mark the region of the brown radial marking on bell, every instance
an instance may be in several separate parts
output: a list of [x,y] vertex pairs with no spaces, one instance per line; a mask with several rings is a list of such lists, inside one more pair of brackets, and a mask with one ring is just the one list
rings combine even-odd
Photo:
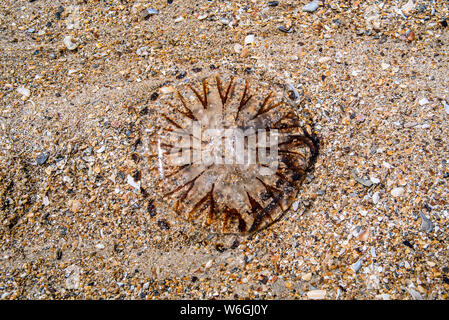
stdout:
[[264,186],[264,187],[270,195],[271,198],[274,198],[274,195],[279,193],[282,191],[278,189],[265,183],[263,180],[258,177],[255,178]]
[[278,146],[282,146],[286,144],[293,144],[293,146],[300,145],[303,143],[307,145],[310,148],[312,155],[317,153],[318,147],[312,137],[305,136],[299,135],[289,135],[289,140],[279,143]]
[[305,173],[305,169],[297,166],[295,165],[290,157],[282,157],[282,160],[279,162],[284,164],[288,170],[292,171],[292,177],[293,181],[296,181],[300,179]]
[[195,116],[193,114],[190,110],[191,109],[185,108],[189,111],[186,112],[182,111],[178,108],[173,105],[172,103],[168,102],[167,103],[167,104],[180,114],[186,117],[191,119],[192,120],[196,120]]
[[184,201],[187,197],[190,192],[193,188],[194,187],[194,183],[190,183],[189,187],[176,202],[174,207],[174,211],[180,214],[179,209],[180,203]]
[[[202,198],[197,202],[188,214],[187,219],[190,220],[191,220],[193,214],[198,212],[201,206],[209,199],[210,201],[210,205],[214,204],[213,199],[212,192],[213,194],[213,186],[211,190]],[[215,208],[211,209],[214,210],[214,209]]]
[[245,80],[245,85],[244,89],[239,105],[235,119],[236,122],[238,118],[241,111],[247,104],[252,97],[252,95],[248,95],[248,92],[249,88],[247,80]]
[[204,96],[204,98],[200,96],[202,95],[191,85],[189,85],[190,88],[194,93],[203,106],[204,109],[207,109],[208,102],[207,97],[207,83],[205,79],[202,81],[202,85]]
[[249,231],[249,232],[253,232],[259,229],[262,224],[267,218],[272,222],[273,222],[272,212],[273,212],[277,205],[279,205],[282,211],[286,211],[285,210],[280,202],[282,195],[280,192],[269,204],[260,210],[258,212],[254,217],[253,223]]
[[193,120],[198,121],[198,120],[195,116],[191,109],[188,107],[184,97],[183,96],[179,91],[176,91],[179,98],[183,106],[187,111],[187,112],[189,115],[188,117]]
[[263,207],[254,199],[250,196],[248,192],[246,192],[247,194],[248,199],[250,203],[252,216],[255,217],[259,211],[263,210]]
[[215,184],[212,184],[212,186],[210,192],[208,193],[210,202],[209,207],[209,211],[207,219],[207,224],[211,224],[213,218],[216,217],[215,204],[214,198],[213,197],[213,193]]
[[221,82],[219,77],[217,76],[216,75],[216,80],[217,88],[222,104],[223,107],[225,103],[225,98],[223,92],[222,94]]
[[219,77],[220,76],[216,76],[217,89],[220,96],[220,98],[222,102],[222,106],[224,107],[230,94],[232,85],[233,85],[234,77],[231,77],[231,78],[227,87],[226,92],[224,94],[221,85],[221,81]]
[[168,122],[174,126],[179,129],[181,129],[185,131],[185,128],[184,128],[175,122],[174,120],[167,116],[163,114],[162,113],[162,117],[168,121]]
[[168,196],[174,193],[175,193],[183,188],[188,185],[191,184],[195,183],[196,179],[200,177],[205,171],[202,171],[201,173],[196,176],[196,177],[182,185],[176,188],[175,189],[164,194],[164,197]]
[[299,120],[298,119],[294,112],[290,111],[282,116],[281,118],[274,123],[273,123],[271,127],[277,129],[281,129],[285,128],[286,123],[283,123],[283,121],[287,121],[292,122],[294,123],[289,125],[293,128],[300,128]]
[[226,103],[228,98],[229,98],[230,94],[232,94],[232,92],[234,77],[231,77],[231,78],[228,85],[227,90],[226,88],[226,93],[224,97],[224,103]]
[[278,168],[275,174],[284,181],[288,183],[292,186],[294,186],[294,185],[293,181],[292,181],[285,176],[280,170],[282,169]]
[[250,119],[252,120],[263,114],[264,114],[278,107],[284,103],[282,101],[279,101],[279,102],[267,107],[266,106],[271,97],[272,93],[271,91],[264,100],[261,106],[258,110],[257,113]]
[[225,233],[226,229],[229,224],[231,218],[237,218],[239,223],[238,224],[238,228],[239,232],[243,233],[247,231],[247,226],[246,222],[242,217],[238,210],[231,208],[226,207],[223,209],[224,219],[223,218],[222,232]]
[[173,172],[167,175],[164,176],[167,178],[169,178],[180,172],[186,168],[191,166],[190,164],[187,164],[183,165],[179,167]]

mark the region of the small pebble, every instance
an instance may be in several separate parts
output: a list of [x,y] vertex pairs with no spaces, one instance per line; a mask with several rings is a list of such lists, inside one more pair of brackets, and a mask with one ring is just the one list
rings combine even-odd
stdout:
[[278,27],[278,30],[285,33],[291,33],[293,32],[293,28],[291,27],[287,28],[283,26],[279,26],[281,27]]
[[404,188],[402,187],[396,187],[391,190],[391,195],[394,197],[399,197],[403,195],[404,193]]
[[411,288],[407,288],[408,291],[415,301],[416,300],[423,300],[423,299],[420,293],[417,291]]
[[244,42],[245,46],[246,45],[254,44],[255,42],[255,36],[254,34],[250,34],[246,36]]
[[142,19],[147,19],[151,16],[156,15],[159,13],[158,10],[152,9],[153,8],[148,8],[146,9],[142,11],[141,11],[140,15]]
[[424,97],[425,98],[420,99],[419,102],[420,105],[423,106],[429,103],[429,100],[428,99]]
[[239,53],[242,51],[243,47],[241,44],[237,43],[235,43],[234,46],[234,52]]
[[380,183],[380,179],[377,178],[373,176],[370,176],[370,179],[373,184],[378,184]]
[[374,204],[377,204],[378,203],[380,199],[380,195],[379,192],[375,192],[372,197],[372,200]]
[[297,210],[299,205],[299,201],[295,201],[294,203],[293,201],[292,207],[295,212]]
[[36,162],[40,165],[42,165],[48,160],[49,156],[49,153],[47,152],[43,152],[36,158]]
[[308,291],[307,294],[308,299],[315,300],[323,299],[325,298],[327,293],[326,290],[310,290],[312,291]]
[[29,99],[30,94],[31,94],[29,89],[22,86],[16,89],[19,94],[21,94],[23,99],[26,100],[28,97]]
[[446,113],[449,114],[449,104],[444,100],[442,100],[442,103],[444,107]]
[[140,182],[136,182],[132,176],[131,175],[127,175],[127,183],[136,190],[139,190],[140,188]]
[[249,56],[250,54],[250,50],[246,47],[244,47],[241,52],[240,55],[243,58],[245,58]]
[[426,217],[422,212],[420,212],[420,216],[422,221],[421,226],[421,231],[428,233],[432,232],[434,228],[434,226],[431,220]]
[[356,273],[359,271],[362,265],[362,262],[360,258],[357,262],[351,265],[351,269]]
[[302,11],[306,12],[310,12],[311,13],[317,10],[319,6],[319,1],[315,0],[307,4],[302,7]]
[[372,186],[373,182],[372,181],[368,179],[364,179],[357,176],[355,168],[354,170],[353,168],[352,173],[353,177],[356,181],[365,186],[368,187]]
[[312,277],[312,273],[306,273],[308,274],[303,274],[301,277],[302,280],[306,281],[310,281]]
[[71,36],[66,36],[63,40],[63,42],[65,45],[67,49],[72,51],[76,49],[78,45],[74,42]]
[[414,0],[409,0],[406,4],[401,7],[401,10],[404,15],[408,16],[414,8],[415,6]]

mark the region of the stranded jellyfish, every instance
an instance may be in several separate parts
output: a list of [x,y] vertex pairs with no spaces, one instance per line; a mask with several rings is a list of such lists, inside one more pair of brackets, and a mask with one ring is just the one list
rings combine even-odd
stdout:
[[200,227],[208,228],[211,232],[224,233],[252,233],[262,229],[280,218],[295,199],[306,174],[312,169],[318,153],[318,140],[314,133],[311,123],[295,114],[295,110],[280,97],[261,87],[252,89],[247,80],[231,78],[223,79],[217,76],[205,79],[197,85],[188,85],[161,99],[161,103],[167,106],[167,112],[163,112],[164,127],[152,137],[154,168],[154,178],[158,180],[155,191],[158,196],[157,202],[166,208],[173,210],[181,217]]

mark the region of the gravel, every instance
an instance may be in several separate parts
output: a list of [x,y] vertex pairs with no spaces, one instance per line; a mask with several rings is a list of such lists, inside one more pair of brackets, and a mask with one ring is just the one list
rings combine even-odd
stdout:
[[[159,12],[144,20],[139,15],[150,3],[125,1],[44,1],[12,2],[0,9],[2,24],[0,78],[0,295],[4,299],[332,299],[449,299],[447,228],[449,224],[448,153],[448,69],[449,35],[447,31],[448,6],[443,2],[414,1],[413,9],[407,2],[351,1],[314,2],[314,13],[302,11],[308,1],[280,1],[278,6],[269,6],[266,0],[244,1],[151,1],[151,7]],[[164,123],[159,111],[169,112],[172,108],[161,102],[166,95],[176,95],[176,89],[215,74],[247,76],[252,88],[269,87],[277,97],[284,97],[296,114],[311,117],[322,142],[314,171],[308,176],[295,201],[295,210],[289,209],[278,222],[252,236],[211,235],[200,226],[187,222],[170,210],[171,202],[164,209],[153,203],[155,177],[160,175],[150,152],[151,138]],[[357,176],[373,184],[366,186],[354,179],[352,170],[357,168]],[[44,150],[50,154],[46,161],[36,165]],[[290,101],[286,83],[297,89]],[[359,261],[364,261],[356,275],[351,267]],[[292,28],[293,33],[279,32],[278,27]],[[418,213],[426,206],[425,216],[433,227]],[[234,50],[236,42],[243,47],[241,53]],[[352,233],[359,226],[363,236]],[[366,179],[373,176],[381,182]]]

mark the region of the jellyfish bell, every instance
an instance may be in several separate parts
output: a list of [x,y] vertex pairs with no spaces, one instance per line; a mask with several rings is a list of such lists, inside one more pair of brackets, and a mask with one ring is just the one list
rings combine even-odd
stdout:
[[[157,187],[157,200],[162,205],[173,204],[168,206],[172,210],[195,226],[219,233],[237,233],[244,234],[256,232],[277,221],[290,206],[296,197],[306,173],[312,169],[318,153],[318,140],[313,131],[307,130],[289,105],[283,103],[282,97],[277,97],[272,91],[258,96],[253,95],[248,82],[232,78],[224,80],[217,76],[202,80],[199,86],[190,86],[180,90],[178,96],[173,96],[167,103],[170,107],[170,115],[164,115],[166,125],[158,137],[159,145],[164,147],[164,152],[159,152],[159,162],[163,163],[164,175]],[[264,92],[261,87],[254,92]],[[169,133],[179,135],[173,138]],[[190,94],[190,99],[183,97]]]

